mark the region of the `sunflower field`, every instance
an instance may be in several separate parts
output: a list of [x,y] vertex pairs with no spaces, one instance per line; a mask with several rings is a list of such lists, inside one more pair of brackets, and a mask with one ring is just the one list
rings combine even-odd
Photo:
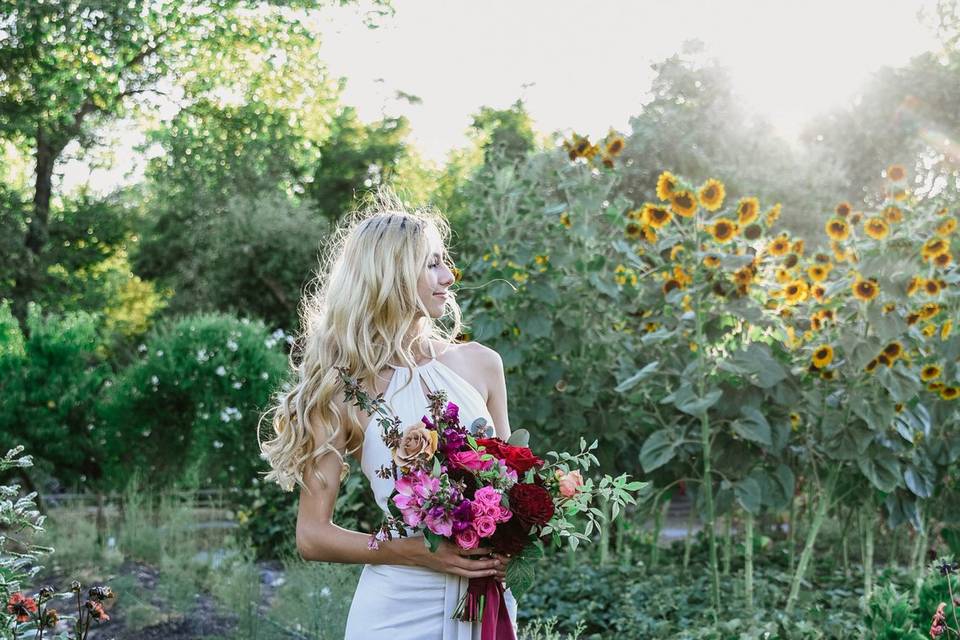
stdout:
[[[693,499],[692,519],[703,521],[709,607],[725,610],[721,573],[729,573],[733,521],[743,555],[742,594],[747,610],[754,609],[754,550],[760,521],[783,533],[786,575],[778,599],[788,616],[798,606],[825,521],[840,527],[836,561],[848,567],[854,545],[861,562],[862,595],[869,602],[875,588],[874,551],[878,537],[909,536],[908,571],[919,580],[936,540],[946,540],[956,554],[960,520],[956,465],[960,452],[960,337],[953,329],[960,310],[960,277],[950,245],[956,241],[958,206],[954,192],[925,198],[912,195],[904,166],[880,168],[885,184],[869,211],[838,202],[816,237],[801,237],[779,227],[782,205],[727,190],[721,176],[683,176],[664,170],[640,201],[617,195],[623,138],[613,132],[597,145],[575,136],[552,156],[501,170],[476,195],[488,205],[492,224],[472,228],[483,242],[463,279],[493,283],[467,299],[475,339],[496,343],[511,371],[515,421],[553,439],[585,429],[599,434],[607,463],[654,481],[657,490],[636,518],[654,522],[656,540],[669,499],[686,493]],[[614,558],[627,551],[622,527],[600,546]],[[690,566],[692,537],[688,535],[681,563]],[[658,562],[655,544],[649,562]]]

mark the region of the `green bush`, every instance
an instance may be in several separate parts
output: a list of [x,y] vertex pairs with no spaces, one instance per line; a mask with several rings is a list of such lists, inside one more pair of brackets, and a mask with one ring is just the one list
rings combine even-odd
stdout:
[[864,621],[872,639],[879,640],[924,640],[926,636],[919,630],[914,621],[912,608],[908,594],[902,594],[892,585],[888,584],[874,591],[868,606],[868,610]]
[[9,301],[0,302],[0,441],[22,443],[32,454],[38,475],[52,475],[70,487],[75,480],[93,482],[101,478],[107,434],[95,425],[94,407],[98,393],[108,379],[109,368],[97,351],[97,326],[95,316],[83,312],[44,316],[39,305],[29,304],[25,333],[11,312]]
[[111,473],[118,478],[127,478],[133,469],[142,470],[147,486],[168,487],[189,471],[197,471],[199,486],[236,486],[253,477],[261,465],[256,433],[259,418],[269,403],[272,395],[286,373],[287,359],[281,347],[282,333],[269,334],[263,323],[221,314],[199,314],[159,324],[140,347],[142,358],[124,370],[106,394],[99,410],[111,433],[107,445],[113,452]]

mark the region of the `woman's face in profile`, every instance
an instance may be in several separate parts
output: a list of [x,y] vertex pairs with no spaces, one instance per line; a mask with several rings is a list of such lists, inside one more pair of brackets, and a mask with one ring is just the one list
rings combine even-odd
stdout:
[[438,232],[432,225],[426,225],[426,236],[429,242],[430,249],[425,270],[421,274],[418,283],[418,293],[422,302],[428,310],[432,318],[438,318],[443,315],[448,289],[455,279],[453,273],[444,259],[445,253],[445,248]]

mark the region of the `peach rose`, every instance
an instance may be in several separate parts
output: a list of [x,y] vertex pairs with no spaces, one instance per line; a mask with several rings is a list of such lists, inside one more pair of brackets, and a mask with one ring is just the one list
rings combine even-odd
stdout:
[[393,459],[399,467],[411,467],[419,462],[424,463],[432,459],[438,447],[438,433],[434,430],[429,429],[424,425],[420,424],[410,428],[404,432],[398,447],[393,453]]
[[564,474],[558,470],[556,476],[559,482],[559,487],[561,495],[567,498],[572,498],[579,491],[579,487],[583,486],[583,479],[578,469]]

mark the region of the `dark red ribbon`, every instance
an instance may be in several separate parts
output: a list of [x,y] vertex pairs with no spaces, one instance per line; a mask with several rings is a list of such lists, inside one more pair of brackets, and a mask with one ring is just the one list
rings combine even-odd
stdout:
[[489,577],[471,579],[468,587],[466,607],[467,612],[475,614],[482,610],[481,627],[481,640],[517,640],[504,597],[505,590],[501,582],[497,579]]

